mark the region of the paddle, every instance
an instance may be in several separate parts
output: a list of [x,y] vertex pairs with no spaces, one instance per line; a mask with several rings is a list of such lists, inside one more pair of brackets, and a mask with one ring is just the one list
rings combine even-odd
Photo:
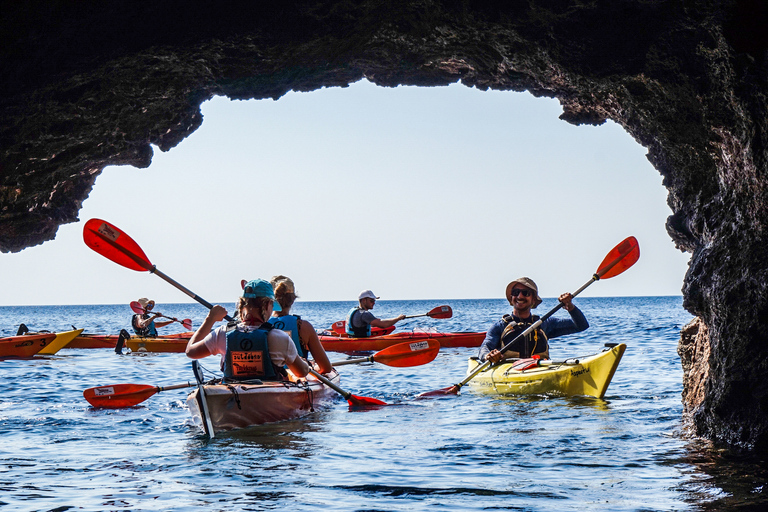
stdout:
[[[172,320],[172,321],[181,323],[184,328],[188,330],[188,331],[192,329],[192,323],[191,319],[178,320],[177,318],[173,317],[169,317],[162,314],[158,312],[151,312],[160,317]],[[147,312],[143,306],[137,301],[132,301],[130,304],[131,309],[137,314],[144,314]]]
[[134,406],[148,399],[159,392],[164,391],[196,386],[198,384],[188,382],[188,383],[165,386],[157,386],[138,384],[118,384],[89,388],[83,391],[84,398],[94,407],[115,409]]
[[428,316],[435,319],[447,319],[452,317],[452,310],[450,306],[444,305],[433,308],[428,313],[406,316],[405,315],[405,319],[420,317],[424,316]]
[[[94,218],[86,222],[83,229],[83,236],[85,244],[96,252],[116,263],[132,270],[141,271],[148,271],[156,275],[181,291],[191,298],[209,309],[214,308],[211,304],[157,269],[149,260],[141,248],[131,237],[115,226],[103,220]],[[345,391],[315,370],[310,369],[310,373],[323,383],[339,393],[348,401],[350,406],[358,407],[388,405],[387,403],[373,398],[357,396]],[[224,318],[228,321],[235,321],[227,314]]]
[[[450,306],[444,305],[433,308],[427,313],[407,316],[403,319],[407,319],[425,316],[437,319],[446,319],[452,317],[452,310]],[[346,334],[346,320],[340,320],[332,324],[331,329],[334,333],[341,334]],[[391,326],[391,331],[390,328],[380,328],[372,327],[371,335],[376,336],[388,333],[394,331],[394,326]],[[380,334],[375,330],[377,329],[384,331]]]
[[[606,256],[591,279],[580,288],[572,294],[574,298],[590,285],[599,280],[614,277],[622,273],[634,264],[639,258],[639,246],[635,237],[628,237],[610,251]],[[418,394],[418,397],[441,396],[451,394],[458,394],[461,388],[473,378],[492,364],[491,360],[486,360],[461,382],[450,387]],[[563,306],[562,302],[557,305],[511,341],[503,346],[499,351],[503,353],[518,340],[525,336],[537,328]]]
[[440,343],[434,339],[400,343],[386,348],[370,356],[350,359],[332,363],[333,366],[338,366],[362,363],[367,362],[376,362],[395,367],[408,367],[417,366],[429,363],[436,358],[440,348]]

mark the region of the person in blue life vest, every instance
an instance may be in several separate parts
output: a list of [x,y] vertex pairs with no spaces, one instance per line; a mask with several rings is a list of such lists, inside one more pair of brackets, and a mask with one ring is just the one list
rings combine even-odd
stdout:
[[156,313],[152,314],[151,312],[155,305],[154,300],[150,300],[146,298],[140,298],[137,302],[141,305],[144,310],[144,314],[134,314],[131,321],[132,327],[136,335],[143,337],[158,337],[157,329],[173,323],[173,320],[154,322],[160,315]]
[[292,339],[300,356],[306,360],[311,354],[315,362],[316,368],[320,373],[328,373],[334,369],[322,345],[314,328],[311,323],[297,315],[291,315],[290,310],[297,297],[294,282],[286,276],[280,275],[273,277],[270,281],[273,287],[276,301],[280,306],[280,310],[274,311],[269,321],[275,328],[285,331]]
[[376,300],[379,299],[371,290],[364,290],[358,296],[359,305],[351,309],[347,316],[345,327],[347,334],[351,337],[357,337],[359,338],[371,336],[371,327],[386,328],[394,325],[405,318],[405,314],[400,316],[388,319],[380,319],[374,316],[371,312],[375,305]]
[[511,282],[506,287],[506,297],[513,309],[512,314],[505,315],[488,330],[478,356],[481,361],[489,360],[494,363],[508,358],[527,358],[537,354],[543,359],[549,358],[549,350],[548,339],[584,331],[590,326],[583,313],[572,302],[573,297],[571,293],[561,294],[558,299],[569,314],[570,318],[549,317],[536,329],[516,342],[503,354],[498,350],[514,339],[531,325],[541,318],[531,313],[542,301],[538,294],[538,289],[534,281],[527,277],[522,277]]
[[212,355],[220,355],[225,380],[283,380],[287,377],[285,367],[298,378],[305,377],[310,371],[308,364],[300,357],[293,341],[284,331],[274,328],[267,321],[274,310],[280,311],[280,305],[276,303],[272,284],[259,278],[246,283],[243,288],[243,292],[236,305],[239,320],[213,329],[215,323],[223,321],[228,311],[220,305],[213,306],[201,325],[188,341],[185,354],[190,358],[197,359]]

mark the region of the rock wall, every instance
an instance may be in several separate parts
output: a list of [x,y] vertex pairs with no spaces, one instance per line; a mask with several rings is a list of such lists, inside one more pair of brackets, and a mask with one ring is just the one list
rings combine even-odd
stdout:
[[765,378],[768,322],[766,235],[766,182],[768,42],[768,6],[759,0],[693,1],[636,0],[422,1],[389,2],[378,0],[316,1],[163,1],[60,2],[51,0],[5,3],[0,20],[0,251],[17,251],[53,238],[59,225],[74,221],[98,174],[106,165],[125,164],[146,168],[152,160],[151,143],[167,152],[202,124],[199,104],[217,94],[236,99],[278,98],[289,90],[306,91],[326,86],[345,86],[364,77],[380,86],[465,84],[483,89],[524,91],[559,99],[564,109],[562,119],[573,124],[598,124],[612,118],[645,147],[669,194],[668,232],[679,248],[693,254],[683,289],[685,307],[699,318],[698,336],[683,335],[680,348],[687,376],[683,400],[695,431],[725,445],[760,451],[768,451],[768,385]]

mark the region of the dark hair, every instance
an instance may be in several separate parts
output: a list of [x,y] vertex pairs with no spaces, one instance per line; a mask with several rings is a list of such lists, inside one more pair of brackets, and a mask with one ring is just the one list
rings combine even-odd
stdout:
[[265,321],[269,319],[266,316],[265,311],[267,307],[273,300],[267,297],[246,298],[240,297],[236,305],[236,309],[239,317],[242,321],[243,316],[241,312],[244,307],[248,306],[261,312],[262,320]]

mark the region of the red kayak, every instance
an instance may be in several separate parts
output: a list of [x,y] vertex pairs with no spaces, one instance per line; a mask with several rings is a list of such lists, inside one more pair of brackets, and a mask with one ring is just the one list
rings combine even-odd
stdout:
[[319,334],[319,338],[326,351],[343,352],[372,351],[378,351],[399,343],[429,339],[436,339],[443,348],[472,347],[479,347],[485,338],[486,332],[458,332],[446,333],[424,332],[403,332],[364,338],[355,338],[332,334],[326,330],[323,334]]
[[56,337],[56,333],[39,333],[41,334],[23,335],[0,338],[0,359],[24,359],[32,357],[51,343]]

